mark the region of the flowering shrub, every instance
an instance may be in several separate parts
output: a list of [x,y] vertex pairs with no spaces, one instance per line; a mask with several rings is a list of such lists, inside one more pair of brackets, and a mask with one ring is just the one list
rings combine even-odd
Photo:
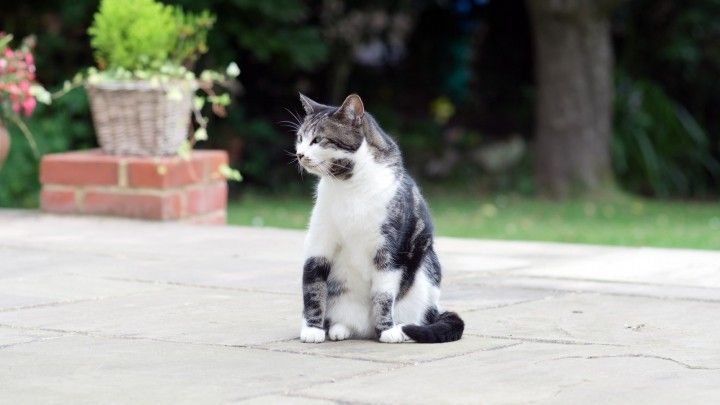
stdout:
[[34,141],[28,129],[20,119],[19,114],[29,117],[36,108],[38,101],[45,103],[50,103],[50,94],[36,82],[35,66],[32,51],[36,42],[33,37],[26,38],[18,49],[11,48],[12,35],[0,33],[0,48],[2,52],[0,56],[0,121],[10,121],[18,126],[34,148]]

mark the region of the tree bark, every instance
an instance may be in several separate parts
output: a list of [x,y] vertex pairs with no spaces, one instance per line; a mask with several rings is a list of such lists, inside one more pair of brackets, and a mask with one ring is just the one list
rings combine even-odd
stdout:
[[610,154],[612,83],[612,71],[613,59],[611,43],[609,14],[616,1],[598,0],[526,0],[533,27],[535,50],[535,72],[537,84],[535,177],[540,194],[556,198],[599,193],[612,185]]

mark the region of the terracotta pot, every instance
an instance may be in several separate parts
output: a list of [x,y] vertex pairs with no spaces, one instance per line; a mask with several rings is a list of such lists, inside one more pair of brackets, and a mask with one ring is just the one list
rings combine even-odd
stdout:
[[4,163],[10,148],[10,138],[8,132],[6,128],[0,124],[0,168],[1,170]]

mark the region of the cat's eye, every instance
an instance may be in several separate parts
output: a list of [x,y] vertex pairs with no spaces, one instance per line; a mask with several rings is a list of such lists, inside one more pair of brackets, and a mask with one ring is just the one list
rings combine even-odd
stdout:
[[298,134],[296,137],[296,143],[301,143],[302,141],[302,136]]
[[320,139],[319,137],[315,137],[311,142],[310,145],[312,145],[318,143],[319,143]]

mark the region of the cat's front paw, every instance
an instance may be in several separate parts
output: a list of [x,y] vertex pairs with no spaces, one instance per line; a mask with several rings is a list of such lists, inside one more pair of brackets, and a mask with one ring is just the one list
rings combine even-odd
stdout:
[[349,338],[350,334],[350,330],[345,325],[339,324],[335,324],[330,327],[328,334],[330,339],[334,341],[340,341]]
[[402,325],[396,325],[396,326],[381,332],[379,340],[384,343],[399,343],[406,342],[411,340],[402,330]]
[[307,326],[303,326],[301,330],[300,339],[303,343],[320,343],[324,342],[325,338],[325,330],[321,328],[311,327]]

